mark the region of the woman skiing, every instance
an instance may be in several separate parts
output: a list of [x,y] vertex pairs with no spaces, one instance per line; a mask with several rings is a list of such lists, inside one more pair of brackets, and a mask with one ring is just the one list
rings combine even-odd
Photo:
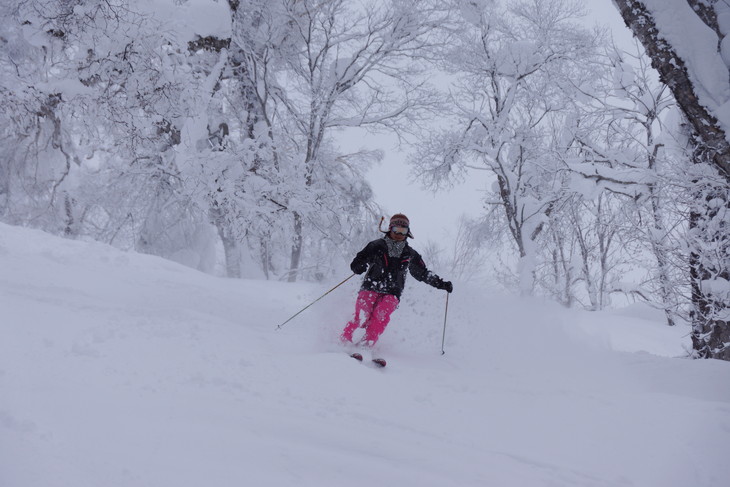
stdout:
[[415,279],[451,293],[453,289],[452,283],[442,279],[427,268],[420,254],[409,246],[406,239],[414,237],[410,231],[408,218],[402,214],[396,214],[391,217],[387,231],[383,237],[370,242],[355,257],[350,266],[354,273],[361,274],[366,273],[356,301],[354,318],[346,325],[340,337],[344,343],[352,343],[354,331],[360,327],[365,328],[365,334],[357,343],[370,347],[376,343],[388,324],[392,312],[397,308],[405,283],[407,270]]

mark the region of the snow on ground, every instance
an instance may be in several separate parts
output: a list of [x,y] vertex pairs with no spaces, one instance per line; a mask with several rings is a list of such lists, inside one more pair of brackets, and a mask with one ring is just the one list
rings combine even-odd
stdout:
[[695,487],[726,486],[730,473],[725,451],[730,433],[730,362],[678,359],[687,343],[686,330],[663,328],[658,317],[639,308],[609,313],[583,313],[457,284],[450,298],[445,356],[440,354],[445,294],[410,279],[404,298],[380,344],[390,366],[380,370],[358,363],[343,353],[334,338],[348,317],[358,283],[354,278],[278,331],[275,327],[335,284],[292,284],[215,278],[155,257],[121,252],[99,244],[64,240],[31,230],[0,225],[0,481],[1,487],[232,486],[581,486]]

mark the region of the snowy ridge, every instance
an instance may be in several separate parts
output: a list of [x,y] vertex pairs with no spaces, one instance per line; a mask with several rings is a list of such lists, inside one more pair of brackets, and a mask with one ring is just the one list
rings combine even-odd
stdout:
[[64,240],[37,231],[0,225],[0,483],[4,487],[109,486],[447,486],[725,486],[730,472],[724,449],[730,428],[730,364],[717,361],[693,361],[656,355],[681,355],[684,331],[665,328],[635,310],[599,314],[570,311],[534,300],[522,300],[460,285],[451,297],[445,357],[439,356],[444,294],[409,280],[403,301],[381,343],[390,366],[382,371],[366,367],[347,357],[333,339],[348,317],[357,283],[354,279],[277,332],[275,327],[331,286],[218,279],[154,257],[121,252],[99,244]]

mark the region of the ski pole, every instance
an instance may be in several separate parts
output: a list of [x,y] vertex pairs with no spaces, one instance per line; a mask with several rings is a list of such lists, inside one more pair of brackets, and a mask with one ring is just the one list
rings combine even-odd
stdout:
[[447,293],[446,296],[446,302],[444,318],[443,334],[442,339],[441,355],[444,355],[445,353],[444,347],[445,341],[446,326],[447,320],[448,307],[449,297],[449,293]]
[[340,286],[357,274],[353,274],[348,277],[325,293],[314,301],[298,312],[281,324],[277,326],[276,330],[280,329],[287,323],[304,311],[320,300]]

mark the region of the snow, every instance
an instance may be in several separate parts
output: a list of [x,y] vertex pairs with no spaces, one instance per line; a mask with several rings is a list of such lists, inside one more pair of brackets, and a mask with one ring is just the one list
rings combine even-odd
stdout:
[[730,473],[725,451],[730,425],[730,362],[676,358],[688,344],[686,329],[661,326],[661,315],[641,305],[605,314],[573,311],[534,299],[517,298],[458,283],[450,298],[445,356],[440,354],[445,294],[410,279],[403,300],[380,344],[389,366],[379,371],[346,357],[334,339],[350,313],[357,282],[352,279],[276,332],[275,327],[342,279],[323,284],[287,283],[216,278],[155,257],[122,252],[97,243],[63,240],[37,231],[0,224],[0,483],[3,487],[104,486],[437,486],[726,486]]

